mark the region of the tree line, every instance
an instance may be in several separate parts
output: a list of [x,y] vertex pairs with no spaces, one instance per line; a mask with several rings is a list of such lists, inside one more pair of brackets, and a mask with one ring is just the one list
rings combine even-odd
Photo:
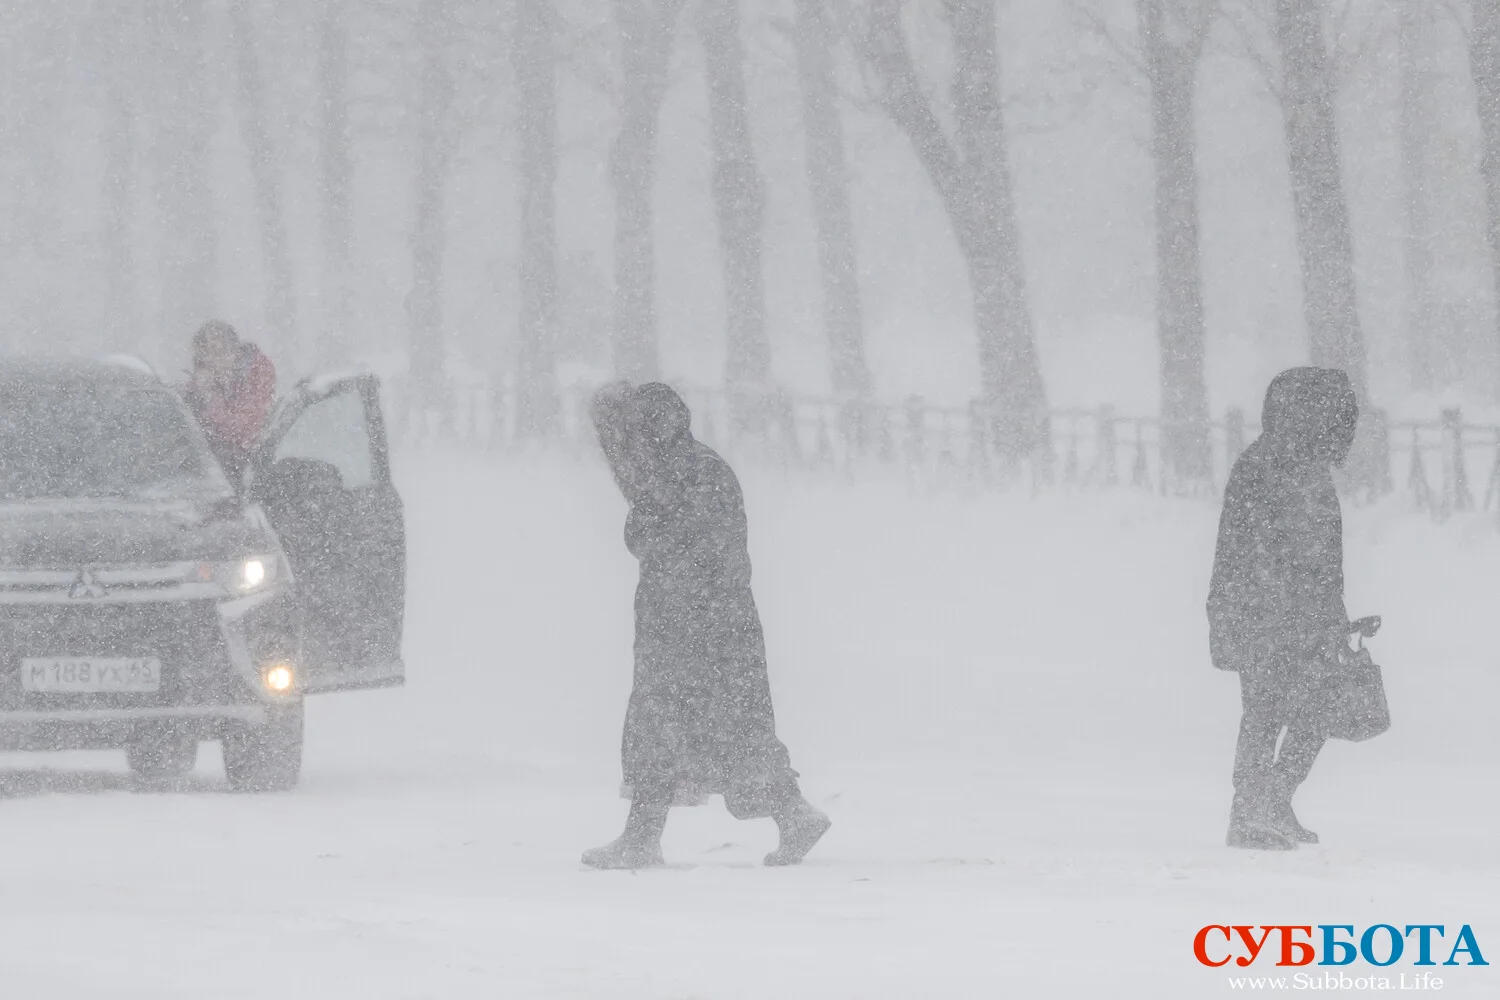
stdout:
[[[267,340],[313,364],[338,364],[363,346],[350,321],[362,211],[358,185],[369,135],[399,135],[409,153],[393,180],[407,205],[408,287],[401,296],[409,383],[424,403],[440,403],[452,364],[452,229],[464,211],[452,179],[479,122],[496,122],[515,182],[515,344],[508,377],[523,434],[543,439],[557,431],[557,372],[578,303],[557,229],[568,150],[558,127],[569,86],[606,92],[614,111],[605,143],[612,238],[605,292],[609,367],[619,376],[644,381],[664,374],[658,316],[661,115],[671,87],[697,87],[703,102],[722,293],[723,383],[747,423],[774,387],[766,285],[766,140],[754,117],[756,79],[747,73],[747,46],[766,33],[785,47],[784,71],[799,100],[800,146],[821,294],[820,327],[833,394],[853,408],[877,391],[870,358],[868,288],[849,178],[860,166],[845,133],[852,112],[880,114],[921,169],[964,266],[978,388],[999,452],[1019,459],[1046,440],[1048,415],[1012,160],[1014,102],[1001,61],[1013,5],[993,0],[618,0],[512,0],[499,6],[478,0],[205,0],[96,0],[61,11],[47,4],[8,5],[0,25],[11,40],[0,79],[8,192],[0,254],[15,263],[67,222],[59,187],[71,154],[55,123],[70,106],[86,105],[99,161],[95,259],[107,336],[120,345],[172,336],[215,312],[226,252],[221,224],[223,143],[233,141],[250,215],[256,265]],[[1433,102],[1453,99],[1433,85],[1443,25],[1464,37],[1481,153],[1468,168],[1483,191],[1491,269],[1500,281],[1500,0],[1062,0],[1086,76],[1110,79],[1147,109],[1163,454],[1170,480],[1191,485],[1210,474],[1198,97],[1206,52],[1231,50],[1258,69],[1281,117],[1310,361],[1348,370],[1362,400],[1369,397],[1369,347],[1363,326],[1338,106],[1348,62],[1394,51],[1388,74],[1397,81],[1404,362],[1413,389],[1434,389],[1462,375],[1436,321]],[[288,193],[288,142],[311,142],[317,169],[312,221]],[[294,73],[307,100],[292,110],[277,105],[278,75]],[[318,232],[317,253],[294,253],[293,229]],[[318,315],[307,316],[297,290],[315,280]],[[686,79],[677,58],[691,44],[702,54]],[[286,56],[294,33],[306,66]],[[145,261],[143,227],[158,235]],[[1047,79],[1026,84],[1047,99]]]

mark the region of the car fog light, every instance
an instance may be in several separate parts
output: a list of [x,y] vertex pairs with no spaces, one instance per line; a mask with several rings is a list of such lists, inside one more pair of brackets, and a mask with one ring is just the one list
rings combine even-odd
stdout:
[[291,689],[295,680],[293,668],[289,665],[284,663],[277,663],[265,669],[263,675],[264,683],[269,690],[275,693],[285,693]]
[[250,559],[244,562],[242,569],[242,584],[247,589],[253,589],[260,586],[266,580],[266,565],[261,559]]

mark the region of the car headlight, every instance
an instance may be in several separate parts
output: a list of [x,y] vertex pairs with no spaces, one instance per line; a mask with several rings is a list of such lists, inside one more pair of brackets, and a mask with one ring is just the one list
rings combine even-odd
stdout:
[[200,576],[210,578],[232,596],[247,596],[275,586],[282,582],[288,574],[281,556],[273,554],[258,554],[223,563],[211,564],[200,568]]
[[295,670],[288,661],[276,661],[262,667],[262,680],[267,690],[276,695],[283,695],[292,691],[296,682]]
[[243,561],[238,570],[238,584],[247,590],[257,589],[265,583],[268,575],[267,564],[265,560],[260,558],[253,558]]

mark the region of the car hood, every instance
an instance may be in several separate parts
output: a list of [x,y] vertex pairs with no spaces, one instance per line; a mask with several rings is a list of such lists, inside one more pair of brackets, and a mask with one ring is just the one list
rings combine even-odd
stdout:
[[150,565],[183,561],[222,561],[276,548],[275,537],[257,509],[244,510],[231,501],[219,500],[47,500],[0,504],[0,566],[15,568],[72,568],[84,566]]

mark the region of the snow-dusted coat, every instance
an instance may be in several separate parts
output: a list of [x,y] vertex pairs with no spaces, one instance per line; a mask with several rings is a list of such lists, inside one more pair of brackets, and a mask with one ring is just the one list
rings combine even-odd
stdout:
[[1237,460],[1226,487],[1208,604],[1212,663],[1222,670],[1289,670],[1315,654],[1349,624],[1345,607],[1341,513],[1331,470],[1343,461],[1352,443],[1358,412],[1355,397],[1343,371],[1298,367],[1279,374],[1268,389],[1263,412],[1263,433]]
[[666,386],[649,385],[635,391],[630,401],[628,446],[613,448],[617,479],[631,503],[625,531],[626,545],[639,562],[640,575],[635,597],[634,682],[621,743],[625,784],[658,795],[723,794],[730,811],[741,818],[767,815],[796,787],[787,752],[776,736],[762,628],[752,592],[745,509],[740,484],[725,460],[690,435],[686,405]]

